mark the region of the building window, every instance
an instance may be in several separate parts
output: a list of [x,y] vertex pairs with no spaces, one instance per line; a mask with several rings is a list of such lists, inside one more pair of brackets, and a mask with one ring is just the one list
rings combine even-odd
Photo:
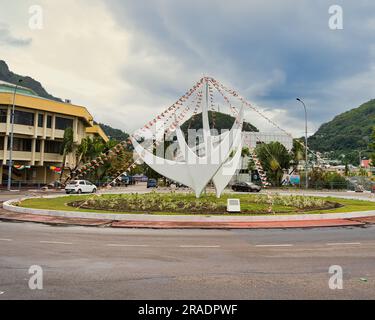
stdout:
[[15,110],[14,117],[14,123],[17,124],[23,125],[34,126],[34,113],[27,112],[18,110]]
[[7,108],[0,108],[0,123],[6,123],[7,121]]
[[4,150],[4,136],[0,136],[0,150]]
[[35,152],[40,152],[40,150],[41,140],[38,140],[37,138],[35,148]]
[[73,120],[71,119],[59,117],[56,117],[56,120],[55,129],[65,130],[65,129],[70,127],[71,129],[73,126]]
[[52,116],[51,115],[47,115],[47,128],[52,128]]
[[[20,151],[27,152],[31,152],[32,143],[32,139],[18,138],[16,136],[13,140],[13,151]],[[8,151],[10,148],[10,139],[8,139]]]
[[61,148],[62,144],[62,142],[50,140],[46,140],[45,143],[45,150],[44,148],[45,153],[60,153]]
[[38,127],[43,127],[43,125],[44,115],[39,113],[38,116]]

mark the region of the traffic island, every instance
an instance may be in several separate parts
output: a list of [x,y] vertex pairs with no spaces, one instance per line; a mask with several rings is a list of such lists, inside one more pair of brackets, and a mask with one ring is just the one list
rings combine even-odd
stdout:
[[[208,229],[247,229],[290,228],[306,228],[344,226],[362,226],[375,223],[375,202],[349,199],[330,198],[328,203],[339,203],[328,209],[318,209],[314,208],[303,213],[298,213],[300,209],[292,206],[288,199],[273,206],[273,208],[280,208],[280,212],[276,214],[234,214],[216,213],[220,205],[211,208],[216,209],[214,215],[207,210],[205,214],[186,214],[165,212],[161,214],[157,212],[140,213],[120,212],[106,208],[93,210],[90,206],[95,205],[103,206],[109,204],[114,208],[117,204],[112,201],[119,195],[87,196],[56,196],[38,197],[10,200],[3,204],[4,208],[0,215],[0,220],[6,221],[43,223],[55,225],[70,225],[104,227],[125,228],[149,228],[170,229],[174,228],[185,229],[199,228]],[[247,208],[256,208],[263,210],[266,204],[259,203],[259,196],[255,196],[254,207],[252,207],[251,195],[242,195],[248,199]],[[194,208],[204,207],[205,211],[210,205],[207,197],[202,204],[195,203]],[[134,205],[134,199],[122,195],[121,202],[130,199],[128,206]],[[176,203],[172,203],[173,208],[178,204],[187,206],[181,199]],[[145,203],[137,196],[136,201],[142,205]],[[156,206],[159,198],[155,198],[152,206]],[[103,199],[97,203],[90,201],[93,199]],[[316,203],[326,204],[319,199],[315,199]],[[310,205],[312,201],[303,201]],[[164,206],[171,205],[164,202]]]

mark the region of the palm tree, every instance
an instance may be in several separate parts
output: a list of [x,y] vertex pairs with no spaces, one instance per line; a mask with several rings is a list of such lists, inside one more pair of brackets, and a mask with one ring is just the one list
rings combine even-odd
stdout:
[[270,182],[275,186],[280,186],[283,175],[285,169],[289,169],[291,157],[288,151],[285,146],[278,142],[271,142],[265,145],[265,143],[258,145],[255,151],[265,171]]
[[74,143],[74,135],[73,130],[70,126],[68,129],[67,127],[64,131],[63,139],[60,151],[60,154],[63,155],[62,166],[60,177],[60,182],[61,182],[65,167],[66,159],[67,155],[73,151]]
[[295,171],[300,161],[304,159],[304,151],[305,153],[304,146],[304,142],[299,139],[293,139],[293,146],[291,152],[292,159],[293,171]]

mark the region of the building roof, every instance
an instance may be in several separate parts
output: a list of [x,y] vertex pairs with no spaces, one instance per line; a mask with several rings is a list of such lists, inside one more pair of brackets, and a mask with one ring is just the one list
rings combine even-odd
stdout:
[[100,126],[96,124],[92,125],[94,126],[88,127],[86,129],[86,133],[93,134],[95,134],[101,137],[105,142],[109,141],[109,137],[108,137]]
[[[44,98],[37,95],[33,90],[23,87],[18,86],[17,88],[15,100],[15,105],[20,107],[34,109],[47,112],[58,113],[64,115],[76,116],[83,119],[89,127],[93,125],[93,117],[85,107],[71,104],[72,103],[61,102]],[[14,89],[15,85],[8,83],[9,82],[0,81],[0,105],[13,105],[13,97]]]
[[[13,93],[16,85],[15,85],[11,83],[0,80],[0,92],[8,92]],[[32,89],[18,85],[17,88],[17,92],[20,93],[21,93],[34,96],[38,96]]]

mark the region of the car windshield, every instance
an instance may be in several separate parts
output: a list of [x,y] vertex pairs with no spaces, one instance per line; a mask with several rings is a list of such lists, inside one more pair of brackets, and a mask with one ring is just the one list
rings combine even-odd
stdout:
[[75,180],[71,180],[73,181],[68,182],[68,185],[74,185],[78,183],[79,182]]

